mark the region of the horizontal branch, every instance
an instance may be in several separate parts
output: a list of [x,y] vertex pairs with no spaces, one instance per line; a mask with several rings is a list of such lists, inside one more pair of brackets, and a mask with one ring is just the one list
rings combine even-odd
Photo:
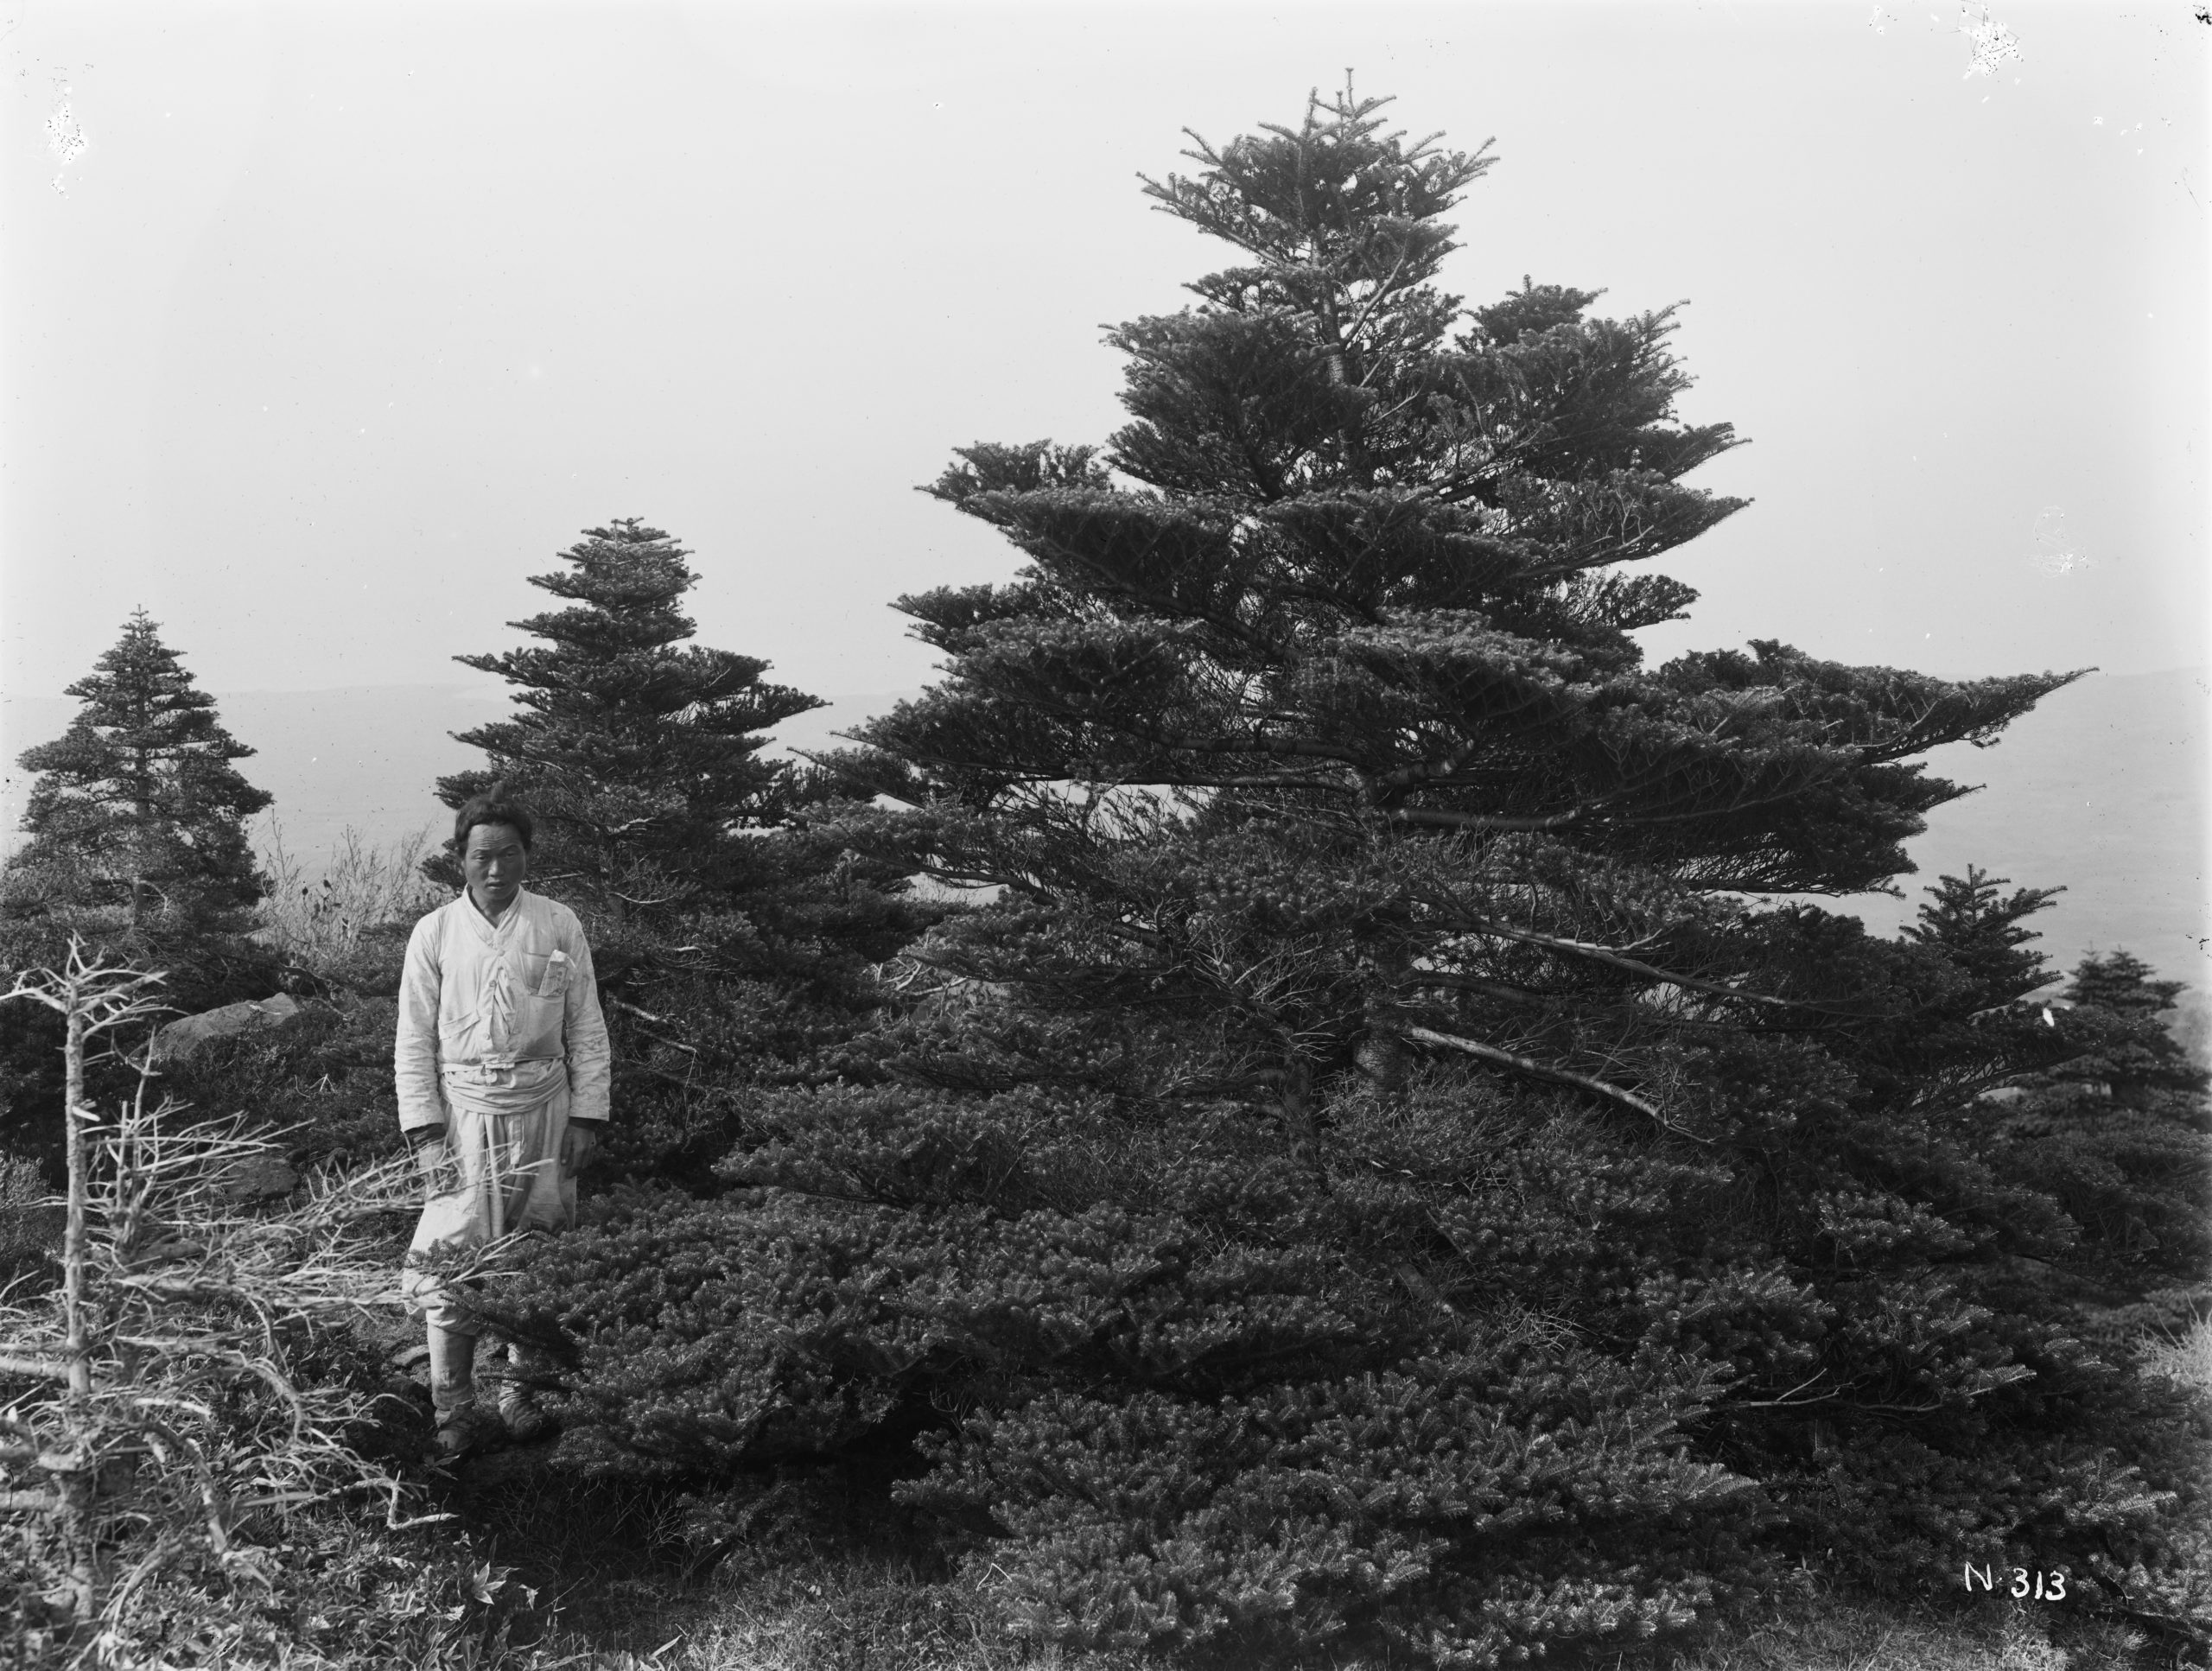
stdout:
[[66,1382],[69,1377],[68,1366],[63,1360],[0,1353],[0,1376],[10,1376]]
[[1840,1395],[1836,1393],[1825,1393],[1806,1397],[1797,1396],[1828,1373],[1823,1367],[1777,1398],[1758,1400],[1729,1400],[1726,1407],[1731,1411],[1762,1408],[1793,1408],[1818,1403],[1835,1401]]
[[1386,789],[1412,789],[1451,785],[1456,782],[1454,775],[1471,754],[1474,746],[1471,743],[1441,762],[1423,762],[1376,774],[1375,780],[1378,786]]
[[1409,984],[1414,987],[1465,991],[1508,1001],[1524,1003],[1548,1001],[1564,994],[1548,993],[1454,972],[1422,969],[1416,972]]
[[918,872],[949,886],[979,888],[994,886],[1005,887],[1039,901],[1050,901],[1053,897],[1048,889],[1032,877],[984,869],[975,866],[958,866],[941,861],[920,861],[916,862]]
[[[604,1001],[614,1007],[663,1027],[673,1027],[676,1023],[622,999],[610,994]],[[664,1035],[648,1032],[645,1036],[658,1042],[695,1056],[701,1055],[699,1047]]]
[[1623,1105],[1663,1125],[1669,1125],[1657,1106],[1618,1085],[1568,1070],[1547,1064],[1485,1044],[1421,1026],[1409,1026],[1403,1029],[1404,1036],[1412,1040],[1459,1052],[1540,1079],[1586,1090]]
[[1837,773],[1832,772],[1808,778],[1805,781],[1775,793],[1732,802],[1724,806],[1698,808],[1682,812],[1640,814],[1623,813],[1618,819],[1622,825],[1639,828],[1707,820],[1788,803],[1832,779]]
[[0,1491],[0,1513],[50,1513],[58,1510],[60,1505],[60,1496],[56,1493],[48,1491],[4,1490]]
[[1714,995],[1767,1006],[1794,1009],[1818,1009],[1821,1006],[1750,992],[1660,969],[1603,946],[1484,922],[1472,931],[1585,957],[1646,978]]
[[1395,809],[1388,815],[1395,822],[1446,828],[1496,829],[1513,831],[1539,831],[1560,828],[1583,818],[1590,809],[1579,807],[1560,814],[1525,816],[1478,814],[1433,809]]
[[[118,1271],[109,1274],[107,1280],[118,1287],[163,1299],[179,1300],[225,1300],[261,1311],[264,1303],[263,1295],[256,1292],[257,1285]],[[323,1306],[341,1306],[348,1302],[338,1299],[318,1302]],[[198,1350],[197,1342],[180,1349]]]
[[639,1031],[649,1040],[681,1052],[695,1058],[703,1055],[699,1047],[663,1033],[654,1032],[642,1028]]
[[1164,772],[1150,779],[1136,773],[1130,781],[1172,783],[1175,788],[1290,789],[1348,796],[1357,792],[1352,784],[1288,774],[1259,774],[1211,778],[1185,774],[1169,775]]

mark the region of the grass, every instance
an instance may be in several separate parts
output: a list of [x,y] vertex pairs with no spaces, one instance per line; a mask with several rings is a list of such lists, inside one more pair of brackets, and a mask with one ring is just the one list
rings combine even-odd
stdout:
[[[504,1642],[496,1656],[478,1662],[504,1671],[1169,1671],[1169,1661],[1128,1655],[1073,1655],[1009,1641],[991,1632],[981,1598],[957,1585],[930,1581],[893,1558],[821,1555],[762,1569],[737,1569],[689,1588],[669,1579],[603,1574],[594,1583],[588,1629],[559,1609],[534,1642]],[[1715,1623],[1695,1647],[1575,1662],[1601,1671],[2103,1671],[2144,1666],[2141,1639],[2109,1627],[2082,1626],[1994,1603],[1976,1616],[1852,1600],[1810,1585],[1757,1614]],[[1382,1661],[1344,1661],[1332,1671],[1394,1671]]]
[[358,948],[364,931],[386,924],[411,922],[445,901],[448,894],[421,874],[419,867],[431,844],[428,828],[386,846],[371,845],[350,825],[319,872],[286,848],[281,823],[273,816],[265,821],[257,854],[269,888],[261,908],[264,937],[289,961],[311,966],[342,959]]
[[1993,1597],[1974,1611],[1958,1612],[1870,1601],[1841,1595],[1808,1578],[1795,1594],[1759,1611],[1723,1619],[1698,1648],[1662,1662],[1668,1671],[2103,1671],[2142,1666],[2143,1637],[2113,1627],[2082,1623]]
[[541,1644],[544,1665],[588,1668],[594,1671],[1034,1671],[1116,1670],[1139,1663],[1132,1660],[1072,1659],[1051,1648],[1034,1650],[992,1635],[964,1592],[922,1581],[894,1563],[845,1559],[803,1561],[687,1598],[674,1598],[650,1583],[621,1584],[609,1599],[627,1599],[635,1609],[634,1623],[620,1644],[566,1630]]
[[2152,1333],[2143,1343],[2141,1361],[2145,1371],[2164,1375],[2208,1396],[2212,1396],[2212,1318],[2204,1318],[2183,1331]]

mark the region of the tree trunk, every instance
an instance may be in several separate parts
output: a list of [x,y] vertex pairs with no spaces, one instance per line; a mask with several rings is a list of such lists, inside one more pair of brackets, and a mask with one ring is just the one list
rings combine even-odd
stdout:
[[[131,834],[130,927],[135,930],[142,925],[147,874],[151,867],[149,849],[155,809],[148,790],[153,768],[149,752],[142,747],[134,752],[136,823]],[[134,717],[142,736],[150,717],[142,706]]]
[[143,799],[137,804],[137,824],[133,841],[133,874],[131,883],[131,926],[135,929],[142,925],[144,897],[148,890],[146,874],[151,867],[149,861],[154,810],[151,802]]
[[92,1532],[95,1465],[88,1452],[85,1402],[92,1390],[86,1322],[88,1163],[86,1126],[92,1115],[85,1104],[85,994],[73,980],[67,992],[66,1105],[67,1216],[63,1251],[67,1407],[73,1407],[64,1426],[76,1467],[54,1472],[61,1534],[67,1555],[72,1604],[79,1623],[89,1623],[95,1616],[98,1600]]
[[66,1115],[67,1215],[63,1255],[65,1274],[64,1297],[71,1393],[82,1394],[91,1391],[89,1368],[83,1356],[86,1224],[88,1191],[84,1124],[90,1114],[84,1105],[84,1016],[78,991],[70,990],[65,1050],[66,1079]]

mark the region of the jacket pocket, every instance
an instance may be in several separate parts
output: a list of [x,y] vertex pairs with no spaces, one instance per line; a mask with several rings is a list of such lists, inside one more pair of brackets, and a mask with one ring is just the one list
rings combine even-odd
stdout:
[[549,999],[563,997],[568,989],[573,963],[563,950],[556,949],[550,955],[538,977],[535,990],[535,996]]

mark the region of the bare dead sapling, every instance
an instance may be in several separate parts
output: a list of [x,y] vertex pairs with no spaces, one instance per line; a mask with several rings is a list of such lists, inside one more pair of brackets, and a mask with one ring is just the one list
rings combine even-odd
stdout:
[[59,1288],[0,1295],[0,1520],[20,1551],[24,1637],[72,1649],[79,1663],[130,1663],[149,1585],[181,1567],[226,1592],[269,1584],[268,1534],[307,1505],[355,1496],[381,1505],[387,1526],[408,1525],[405,1484],[348,1442],[372,1417],[372,1391],[302,1371],[302,1356],[350,1315],[398,1303],[386,1217],[412,1202],[412,1174],[403,1162],[293,1179],[277,1135],[249,1134],[242,1116],[183,1123],[181,1104],[150,1097],[156,1077],[141,1050],[137,1094],[105,1115],[85,1096],[86,1061],[155,1018],[161,975],[89,957],[76,941],[63,968],[21,973],[0,1000],[27,999],[58,1010],[67,1021],[67,1215]]

